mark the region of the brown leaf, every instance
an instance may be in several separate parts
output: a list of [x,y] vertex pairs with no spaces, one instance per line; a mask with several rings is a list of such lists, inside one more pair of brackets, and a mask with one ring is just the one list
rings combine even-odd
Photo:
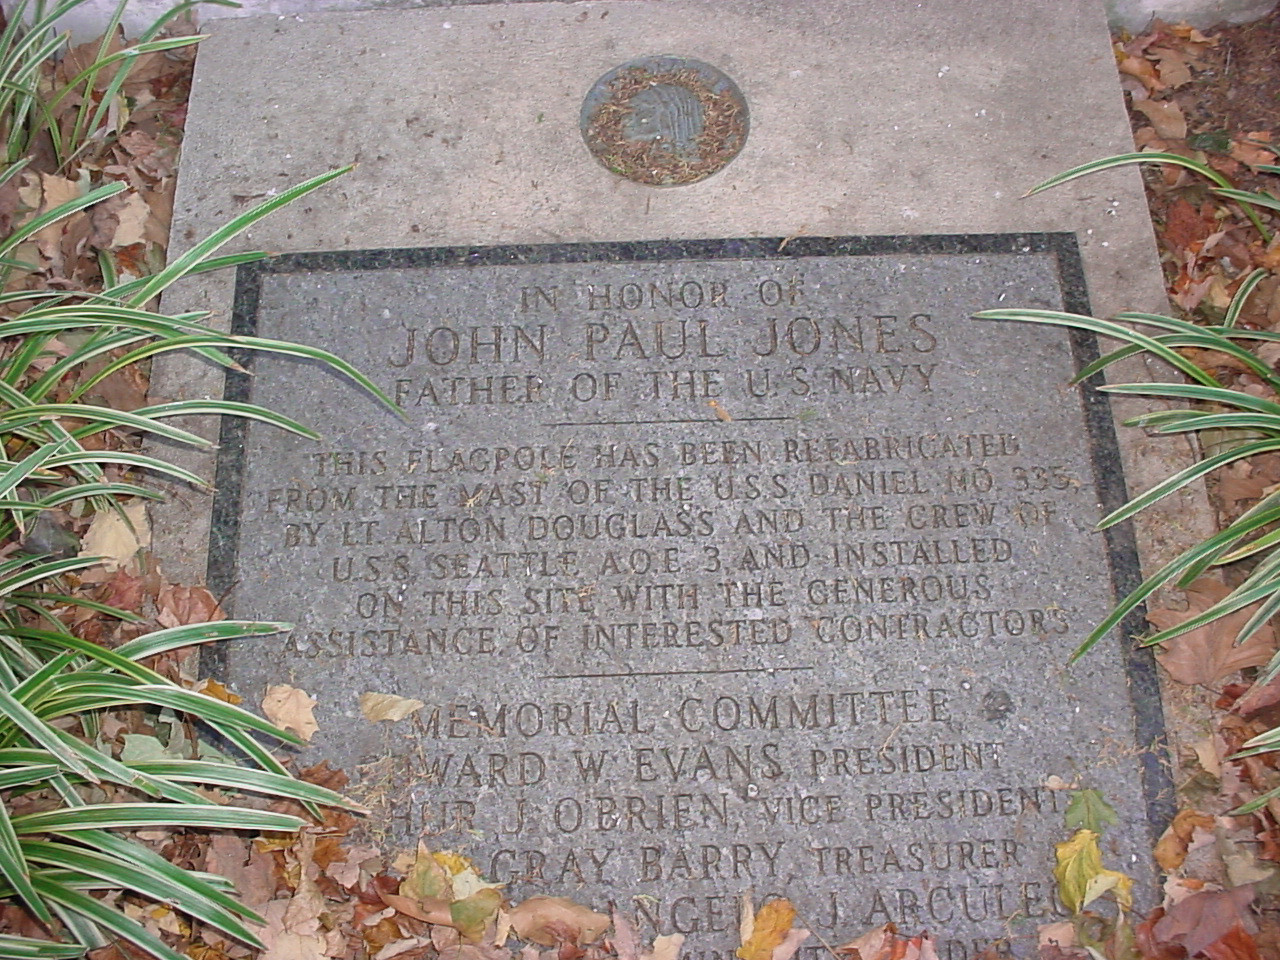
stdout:
[[235,705],[241,703],[243,698],[231,691],[224,685],[214,679],[204,679],[197,688],[197,691],[218,700]]
[[537,896],[525,900],[510,911],[512,928],[520,938],[548,947],[564,944],[585,944],[593,942],[609,927],[609,917],[565,898]]
[[261,910],[274,897],[277,887],[276,870],[271,857],[246,844],[243,838],[230,834],[216,834],[211,838],[206,854],[205,870],[233,881],[238,896],[245,905],[255,910]]
[[1191,82],[1192,78],[1190,67],[1192,60],[1185,52],[1166,47],[1150,48],[1149,56],[1154,56],[1158,65],[1158,75],[1161,82],[1171,88],[1176,88]]
[[1155,93],[1164,90],[1165,86],[1158,76],[1154,65],[1143,57],[1135,56],[1126,56],[1117,63],[1121,73],[1137,78],[1150,93]]
[[271,723],[294,732],[304,740],[309,741],[319,728],[312,713],[318,702],[300,689],[282,684],[269,686],[266,691],[262,704],[263,713]]
[[1254,889],[1250,886],[1224,891],[1208,891],[1195,894],[1173,905],[1154,926],[1153,933],[1158,942],[1176,943],[1185,948],[1188,956],[1194,956],[1230,933],[1248,913],[1249,908],[1254,899]]
[[396,722],[404,719],[424,706],[423,701],[386,693],[366,692],[359,697],[360,708],[366,720],[373,722],[385,721]]
[[881,927],[868,931],[855,939],[837,947],[835,952],[852,960],[885,960],[889,955],[893,945],[897,941],[896,926],[892,923],[887,923]]
[[160,590],[155,603],[159,609],[157,618],[163,626],[169,627],[189,624],[225,620],[226,616],[211,593],[204,587],[191,587],[172,584],[165,584]]
[[[1175,680],[1188,685],[1210,684],[1244,667],[1261,665],[1269,660],[1275,648],[1276,639],[1271,626],[1264,626],[1243,644],[1235,645],[1236,637],[1255,609],[1254,605],[1171,639],[1157,655],[1157,659]],[[1148,612],[1147,619],[1160,630],[1175,626],[1206,610],[1230,592],[1225,586],[1207,578],[1200,578],[1185,591],[1190,606],[1187,611],[1155,609]]]
[[1182,140],[1187,137],[1187,122],[1180,107],[1174,101],[1160,101],[1149,99],[1133,100],[1133,108],[1146,116],[1160,137],[1167,139]]
[[1196,828],[1211,829],[1214,823],[1213,818],[1188,808],[1179,809],[1173,821],[1161,837],[1154,850],[1154,857],[1163,870],[1167,873],[1177,870],[1186,858],[1190,841]]
[[1232,929],[1216,941],[1203,949],[1202,953],[1207,960],[1261,960],[1257,944],[1241,924],[1237,923]]

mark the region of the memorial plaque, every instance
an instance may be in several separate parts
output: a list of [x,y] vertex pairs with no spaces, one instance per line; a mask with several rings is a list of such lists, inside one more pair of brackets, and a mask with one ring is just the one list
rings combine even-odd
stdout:
[[[236,322],[240,331],[319,344],[347,357],[403,405],[401,420],[325,369],[263,356],[228,391],[313,423],[325,436],[318,445],[254,424],[225,427],[211,577],[235,617],[294,620],[293,633],[224,650],[228,677],[251,699],[269,683],[293,683],[317,697],[320,729],[307,756],[346,767],[392,840],[462,851],[516,897],[543,892],[621,908],[647,933],[685,933],[691,957],[732,957],[740,894],[790,896],[803,924],[829,940],[887,922],[943,932],[942,957],[972,957],[993,937],[1029,937],[1058,913],[1050,869],[1071,787],[1099,789],[1121,818],[1105,839],[1108,864],[1147,881],[1148,819],[1160,732],[1152,676],[1113,642],[1069,670],[1067,655],[1133,577],[1131,547],[1092,528],[1123,496],[1105,404],[1067,384],[1092,347],[1062,330],[972,321],[972,312],[1005,304],[1087,310],[1073,238],[1065,234],[645,242],[295,254],[240,269]],[[419,699],[425,705],[400,723],[367,723],[357,703],[365,691]]]

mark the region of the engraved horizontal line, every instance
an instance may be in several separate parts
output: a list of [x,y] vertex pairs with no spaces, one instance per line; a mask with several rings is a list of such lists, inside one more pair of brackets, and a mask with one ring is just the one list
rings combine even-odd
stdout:
[[573,421],[546,423],[542,427],[558,427],[638,425],[686,424],[724,423],[728,422],[737,423],[764,422],[784,422],[794,420],[792,416],[778,416],[774,417],[736,417],[726,421],[720,418],[697,418],[658,420],[629,420],[587,421],[579,422]]
[[738,668],[723,670],[646,671],[622,673],[595,673],[544,675],[541,679],[573,679],[651,677],[701,675],[748,674],[806,671],[811,671],[815,668],[811,666],[793,666],[785,667]]

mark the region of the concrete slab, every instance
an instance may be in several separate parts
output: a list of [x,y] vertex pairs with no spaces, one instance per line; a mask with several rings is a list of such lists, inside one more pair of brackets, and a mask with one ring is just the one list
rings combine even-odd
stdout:
[[[200,53],[175,214],[174,247],[179,250],[260,199],[323,170],[356,161],[353,173],[255,228],[235,248],[296,252],[672,239],[933,234],[1072,233],[1078,240],[1093,310],[1161,309],[1164,294],[1140,185],[1131,171],[1100,176],[1022,201],[1023,190],[1068,166],[1131,147],[1101,6],[1090,2],[1032,6],[1015,0],[987,3],[980,23],[963,0],[937,0],[896,9],[891,23],[873,0],[720,3],[667,0],[603,0],[596,2],[474,6],[220,23]],[[710,63],[734,79],[751,108],[751,133],[740,155],[714,177],[684,187],[652,188],[609,174],[591,157],[577,130],[582,99],[596,79],[625,60],[672,53]],[[197,579],[203,571],[208,537],[207,499],[177,490],[174,505],[156,513],[157,540],[181,545],[164,559],[170,574]],[[1155,560],[1202,531],[1187,497],[1138,532],[1145,558]],[[190,283],[166,296],[168,309],[210,309],[222,325],[230,320],[234,279],[223,275]],[[222,383],[215,370],[177,364],[158,369],[152,389],[165,397],[219,396]],[[1046,375],[1007,357],[985,376],[1024,384],[1048,406],[1074,402],[1058,372]],[[1143,489],[1165,473],[1178,452],[1143,441],[1123,448],[1130,487]],[[1130,842],[1124,868],[1143,873],[1141,843]],[[904,904],[890,919],[913,923]]]

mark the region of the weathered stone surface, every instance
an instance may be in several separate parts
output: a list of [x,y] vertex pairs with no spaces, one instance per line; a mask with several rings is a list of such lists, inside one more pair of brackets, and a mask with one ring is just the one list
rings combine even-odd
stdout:
[[[839,932],[856,933],[863,920],[941,926],[947,893],[930,905],[919,897],[923,882],[932,882],[935,868],[915,869],[908,855],[886,845],[914,841],[937,825],[970,859],[948,874],[948,890],[972,889],[971,915],[987,917],[977,897],[995,897],[994,912],[1042,909],[1019,901],[1024,881],[1047,896],[1048,838],[1062,827],[1052,792],[1045,792],[1044,776],[1098,787],[1121,806],[1126,825],[1114,865],[1147,876],[1135,734],[1115,650],[1068,670],[1064,664],[1067,637],[1052,634],[1043,645],[1024,637],[970,637],[926,647],[927,660],[905,640],[868,639],[839,645],[816,639],[812,619],[882,609],[929,617],[933,601],[915,603],[903,578],[928,574],[902,567],[871,599],[808,596],[809,582],[851,577],[830,564],[809,578],[804,570],[779,566],[812,527],[788,531],[786,509],[800,510],[806,524],[827,520],[828,494],[805,487],[809,473],[854,469],[849,463],[786,461],[785,440],[1014,432],[1020,439],[1017,456],[966,452],[957,465],[992,470],[1001,484],[1018,483],[1012,467],[1065,466],[1084,492],[1120,473],[1113,464],[1095,473],[1079,431],[1079,397],[1066,384],[1071,365],[1064,335],[1010,327],[972,332],[969,309],[1063,297],[1045,253],[997,254],[993,248],[928,255],[923,247],[886,247],[842,263],[833,257],[788,257],[811,250],[807,236],[1074,233],[1095,310],[1160,309],[1163,285],[1153,257],[1145,203],[1133,171],[1116,172],[1020,201],[1028,186],[1072,164],[1130,147],[1102,16],[1096,3],[1029,5],[1016,0],[985,6],[982,21],[961,2],[904,6],[885,19],[882,4],[827,0],[787,3],[542,3],[219,24],[201,55],[174,225],[179,246],[246,208],[252,199],[351,159],[361,165],[340,182],[255,228],[243,245],[283,251],[654,241],[666,238],[790,238],[767,247],[784,258],[765,258],[747,242],[713,253],[632,245],[583,264],[533,262],[524,266],[478,262],[474,270],[416,266],[393,251],[373,262],[341,265],[341,253],[327,256],[325,268],[263,277],[263,322],[270,331],[334,345],[388,384],[407,379],[411,421],[400,428],[335,380],[323,389],[291,370],[283,391],[270,363],[260,365],[261,395],[318,422],[330,439],[320,448],[249,436],[287,461],[285,467],[249,458],[241,554],[250,563],[231,600],[239,614],[286,616],[304,600],[305,624],[336,625],[382,619],[398,602],[396,565],[357,565],[381,543],[349,546],[353,576],[391,576],[362,586],[349,580],[321,585],[326,562],[333,581],[332,528],[320,528],[314,550],[302,524],[332,521],[288,518],[289,490],[333,485],[344,507],[347,486],[364,514],[351,520],[349,539],[382,535],[401,495],[377,487],[423,487],[424,462],[386,459],[395,483],[371,474],[319,476],[320,466],[360,470],[348,452],[428,448],[413,438],[434,437],[438,450],[530,446],[589,449],[602,428],[541,425],[574,422],[568,413],[537,419],[538,405],[616,408],[619,420],[635,420],[640,409],[697,410],[699,424],[613,424],[614,435],[650,431],[610,442],[637,446],[635,457],[610,469],[609,461],[537,464],[544,496],[557,498],[554,516],[587,513],[594,503],[573,504],[565,479],[581,477],[591,498],[597,482],[657,477],[712,499],[712,544],[732,551],[764,541],[763,534],[724,532],[735,501],[718,499],[715,476],[757,476],[754,498],[744,499],[742,511],[773,508],[766,500],[774,473],[798,506],[780,505],[773,567],[760,570],[759,616],[741,617],[753,625],[786,619],[792,634],[772,645],[742,644],[715,660],[773,674],[655,677],[642,715],[637,683],[607,677],[556,678],[593,667],[656,668],[666,661],[694,666],[706,655],[693,646],[547,657],[517,651],[514,668],[496,671],[518,700],[491,692],[498,640],[553,619],[542,604],[492,615],[494,652],[430,656],[430,670],[465,679],[420,698],[428,702],[415,720],[370,727],[351,698],[366,689],[415,695],[413,674],[381,658],[328,656],[304,634],[295,646],[297,669],[256,677],[311,684],[324,702],[322,747],[359,759],[425,742],[423,764],[452,755],[461,784],[429,788],[426,765],[386,770],[386,783],[417,791],[423,803],[401,804],[387,821],[400,835],[411,835],[426,816],[436,824],[467,813],[467,807],[430,807],[432,799],[475,803],[477,818],[498,809],[519,816],[498,795],[519,793],[542,806],[526,809],[525,844],[520,835],[474,837],[471,849],[491,858],[496,850],[561,852],[542,878],[553,893],[573,886],[577,877],[567,866],[571,838],[586,830],[587,813],[604,817],[604,829],[590,828],[606,840],[576,848],[618,849],[608,868],[616,880],[646,885],[663,903],[667,925],[689,926],[697,910],[701,940],[723,949],[727,935],[710,936],[705,927],[726,925],[724,902],[704,898],[752,884],[760,894],[778,877],[750,875],[744,860],[733,877],[733,842],[714,822],[659,839],[633,813],[630,831],[613,831],[607,801],[603,813],[584,810],[584,826],[560,830],[549,805],[581,780],[573,754],[616,751],[601,774],[600,797],[626,796],[639,784],[650,796],[707,794],[732,805],[733,825],[751,844],[786,842],[787,863],[801,863],[784,880],[824,923],[821,892],[844,896]],[[577,130],[582,99],[593,82],[612,66],[656,51],[691,57],[721,69],[739,84],[751,111],[751,135],[743,151],[730,165],[697,185],[659,190],[609,175],[590,157]],[[886,507],[885,530],[846,531],[856,542],[1008,540],[1010,560],[992,560],[987,598],[954,602],[979,610],[1038,609],[1049,631],[1056,616],[1071,617],[1072,637],[1106,608],[1105,544],[1087,531],[1097,507],[1071,487],[1045,498],[1070,517],[1051,530],[1052,541],[1021,528],[1017,516],[992,514],[990,533],[961,528],[956,504],[998,502],[976,491],[971,497],[941,488],[938,462],[920,469],[920,491],[845,494],[833,507]],[[814,745],[812,730],[777,731],[789,787],[768,776],[754,750],[755,796],[748,796],[742,780],[715,779],[731,762],[726,749],[769,743],[761,729],[683,730],[680,702],[809,692],[849,693],[848,703],[877,703],[856,727],[821,732],[831,750],[821,764],[836,764],[835,749],[996,741],[1017,745],[1010,767],[944,771],[955,787],[935,785],[938,771],[862,772],[864,754],[844,757],[848,772],[807,768],[795,757]],[[429,404],[428,379],[448,401],[453,391],[422,339],[406,375],[389,365],[405,359],[410,329],[450,328],[470,350],[470,328],[513,328],[530,322],[518,293],[525,286],[565,286],[556,321],[548,323],[547,393],[532,403]],[[910,360],[912,340],[889,335],[865,359],[823,360],[798,355],[793,363],[750,356],[753,345],[767,342],[769,317],[948,316],[934,349]],[[577,281],[620,290],[692,277],[747,293],[791,266],[806,273],[805,294],[815,306],[783,314],[783,303],[647,310],[648,324],[626,334],[626,304],[593,313],[578,301]],[[620,611],[618,594],[572,592],[541,598],[594,606],[574,615],[581,644],[581,623],[727,621],[735,594],[716,597],[718,571],[657,570],[629,577],[661,605],[664,583],[695,583],[699,610]],[[654,322],[664,319],[664,338],[688,318],[717,322],[709,351],[728,351],[688,368],[721,370],[724,380],[690,378],[685,389],[724,389],[723,395],[660,398],[640,394],[650,369],[660,372],[673,360],[646,367],[658,347]],[[940,387],[888,404],[854,392],[813,402],[786,394],[799,386],[792,368],[825,368],[828,387],[845,383],[830,368],[885,369],[876,381],[893,389],[892,365],[907,390],[903,368],[937,363]],[[616,718],[591,721],[616,728],[578,735],[573,747],[567,725],[584,712],[561,714],[559,740],[514,737],[515,711],[523,702],[623,704]],[[191,491],[179,491],[176,507],[155,517],[155,529],[180,546],[165,558],[166,569],[184,575],[204,568],[203,514]],[[420,490],[407,492],[408,512],[459,510],[447,497],[465,496],[479,512],[465,519],[532,509],[514,504],[515,488],[487,489],[469,472],[439,481],[445,507],[428,507]],[[489,603],[478,565],[435,593],[480,593],[479,598],[426,597],[428,585],[414,580],[404,616],[421,618],[424,603],[474,627],[481,616],[466,603]],[[523,589],[548,586],[617,585],[628,575],[509,566],[502,596],[524,605]],[[966,820],[956,815],[905,821],[938,800],[937,791],[982,788],[1012,806]],[[168,307],[214,310],[219,323],[230,318],[233,284],[228,276],[204,278],[169,298]],[[195,365],[166,367],[156,372],[156,390],[165,397],[219,394],[218,373]],[[680,463],[682,443],[760,441],[760,463]],[[1200,518],[1184,499],[1170,505],[1177,523],[1138,531],[1143,546],[1153,546],[1149,560],[1175,549]],[[628,373],[609,402],[565,400],[575,373]],[[1168,470],[1169,446],[1123,451],[1134,488],[1143,488]],[[461,397],[518,399],[529,381],[481,381],[460,373]],[[701,878],[701,859],[685,867],[672,851],[720,848],[724,872],[716,879]],[[816,807],[802,796],[840,796],[842,814],[859,820],[809,824]],[[958,528],[910,528],[908,506],[938,507]],[[947,719],[923,718],[932,676],[945,677]],[[1000,864],[1001,839],[1038,836],[1017,868]],[[680,767],[678,748],[707,745],[719,754],[719,766]],[[779,397],[747,397],[747,372],[773,370],[770,386],[782,384]],[[519,753],[538,753],[548,765],[539,785],[503,786],[500,777],[536,779],[535,760],[522,771]],[[660,503],[607,505],[610,513],[651,516],[672,510]],[[493,724],[497,711],[507,703],[508,737],[462,736]],[[746,422],[743,412],[768,403],[794,421]],[[499,858],[495,868],[509,877],[531,869],[526,853]],[[598,357],[587,360],[589,322],[606,323],[611,339],[591,345]],[[1018,790],[1042,790],[1040,813],[1011,813],[1025,802]],[[776,579],[785,613],[771,613],[766,591]],[[1054,472],[1022,474],[1022,483],[1055,484]],[[431,340],[438,361],[451,349],[451,334]],[[599,893],[588,856],[583,896]],[[664,845],[647,874],[642,848]],[[647,732],[627,734],[629,701],[637,700],[634,726]],[[285,549],[286,523],[294,523],[298,547]],[[645,462],[647,437],[658,445],[656,462]],[[1005,511],[1021,491],[1000,488]],[[599,541],[581,551],[585,560],[601,556]],[[379,661],[357,677],[351,661]],[[896,795],[871,812],[867,797]],[[441,736],[433,736],[430,717],[440,708]],[[864,328],[864,351],[876,338],[873,323]],[[846,847],[847,854],[819,854],[812,848]],[[526,347],[518,365],[540,366]],[[464,703],[462,715],[447,716],[448,703]],[[443,545],[467,553],[484,543]],[[767,870],[768,857],[755,855],[754,870]],[[769,717],[769,702],[756,705],[756,716]],[[810,671],[780,671],[779,666],[812,666]],[[905,265],[902,284],[888,268]],[[992,31],[985,17],[997,18],[1004,29]],[[990,370],[985,393],[977,369]],[[558,535],[547,525],[538,544]],[[294,507],[306,506],[305,493],[295,494]],[[279,662],[284,646],[267,650]]]
[[[405,407],[404,423],[317,371],[282,360],[257,363],[250,399],[306,420],[323,411],[324,443],[291,442],[255,425],[222,464],[217,593],[230,590],[235,617],[295,620],[288,637],[225,650],[227,675],[250,699],[285,678],[320,699],[314,752],[359,775],[356,793],[377,797],[374,817],[404,846],[419,838],[468,855],[516,895],[569,890],[601,907],[614,900],[647,930],[688,933],[693,950],[731,948],[740,893],[785,894],[827,939],[886,921],[947,932],[947,956],[967,956],[959,942],[1033,930],[1053,916],[1052,844],[1062,836],[1067,783],[1099,789],[1121,812],[1108,848],[1124,865],[1139,863],[1150,843],[1138,737],[1159,736],[1151,712],[1136,719],[1132,699],[1153,692],[1151,672],[1129,674],[1117,643],[1068,672],[1060,665],[1112,600],[1111,568],[1133,580],[1132,554],[1091,532],[1104,503],[1116,504],[1115,451],[1078,396],[1042,391],[1039,377],[1063,383],[1079,361],[1065,332],[968,320],[970,312],[1004,302],[1083,309],[1069,240],[1017,236],[920,240],[780,241],[554,246],[287,258],[243,280],[240,302],[262,336],[316,341],[351,358]],[[365,692],[398,694],[427,704],[401,724],[365,722],[357,704]],[[1035,382],[1007,372],[1035,368]]]
[[[1202,27],[1223,23],[1245,23],[1263,17],[1276,7],[1275,0],[1106,0],[1108,21],[1113,28],[1137,31],[1144,28],[1157,16],[1172,22],[1184,20]],[[244,0],[237,9],[211,8],[204,13],[211,19],[233,16],[261,16],[269,14],[291,17],[304,17],[318,11],[328,11],[437,6],[452,6],[452,0]],[[73,30],[78,38],[91,39],[100,34],[116,9],[114,0],[89,0],[64,19],[65,28]],[[134,36],[172,6],[171,0],[132,0],[126,15],[125,26]],[[979,18],[989,26],[1000,22],[997,15]],[[502,2],[502,0],[473,0],[473,2]],[[530,2],[530,0],[507,0],[507,2]],[[13,4],[7,0],[3,5],[7,9]]]

